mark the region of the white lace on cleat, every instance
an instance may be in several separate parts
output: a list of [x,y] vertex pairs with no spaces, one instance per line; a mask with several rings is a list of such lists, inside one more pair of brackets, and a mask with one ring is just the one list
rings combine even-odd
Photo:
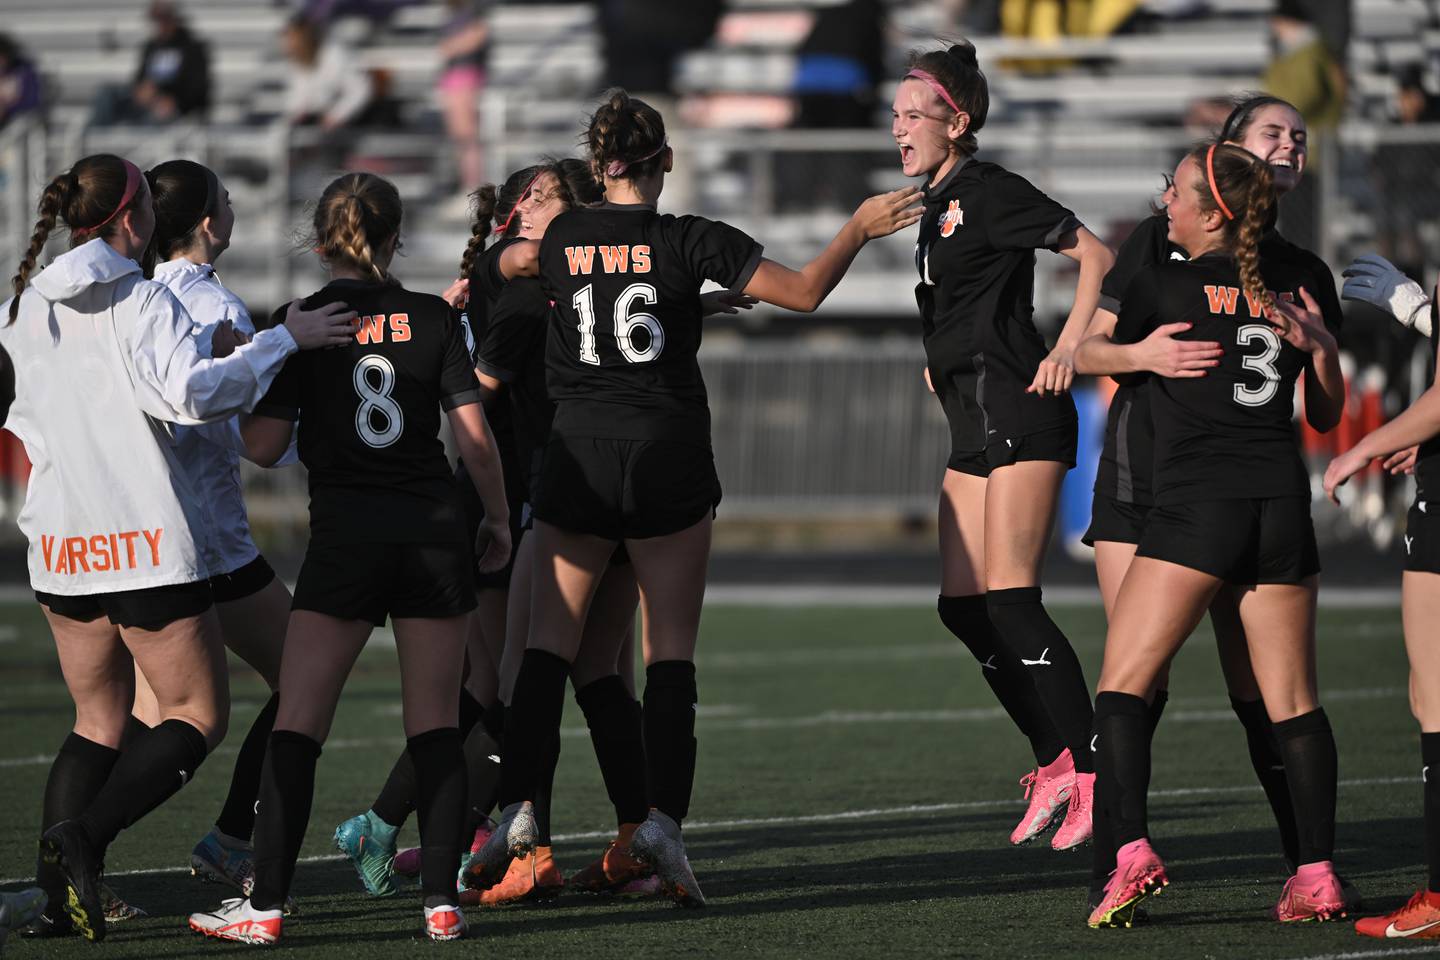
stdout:
[[465,937],[468,927],[465,917],[457,905],[441,905],[434,907],[425,907],[424,912],[426,933],[431,940],[440,941],[452,941]]
[[264,911],[253,908],[248,899],[232,898],[223,900],[218,910],[192,914],[189,919],[191,929],[211,937],[238,942],[254,944],[273,944],[281,937],[283,923],[283,910]]
[[631,842],[631,855],[655,868],[663,889],[679,906],[700,907],[707,903],[688,862],[679,826],[673,819],[657,810],[652,810],[645,822],[636,829]]

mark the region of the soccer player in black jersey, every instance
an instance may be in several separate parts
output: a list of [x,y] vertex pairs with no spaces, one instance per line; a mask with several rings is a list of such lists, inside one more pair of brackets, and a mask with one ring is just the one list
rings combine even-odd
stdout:
[[192,928],[223,939],[270,944],[280,937],[283,905],[309,817],[316,764],[347,674],[375,626],[392,617],[401,669],[404,725],[416,773],[426,934],[433,940],[456,940],[466,932],[455,889],[466,788],[461,738],[456,723],[468,618],[475,607],[471,547],[465,540],[453,477],[438,435],[443,407],[487,511],[476,546],[482,573],[502,566],[509,556],[510,536],[502,477],[457,316],[441,298],[406,291],[386,272],[399,242],[402,208],[395,186],[371,174],[345,174],[327,187],[315,211],[314,243],[332,278],[307,304],[344,300],[362,315],[353,342],[344,348],[293,356],[241,430],[256,462],[272,462],[286,450],[297,419],[299,456],[310,472],[311,539],[296,587],[280,676],[282,697],[266,757],[255,835],[255,883],[248,899],[227,901],[215,912],[192,915]]
[[1171,324],[1175,338],[1222,343],[1224,352],[1204,377],[1155,379],[1150,386],[1154,425],[1154,501],[1112,611],[1095,715],[1097,811],[1116,847],[1116,870],[1088,921],[1093,926],[1129,924],[1135,904],[1167,881],[1163,865],[1149,845],[1146,815],[1151,731],[1149,697],[1168,663],[1221,588],[1240,586],[1239,613],[1248,636],[1255,677],[1276,732],[1295,810],[1298,835],[1297,868],[1274,911],[1280,921],[1330,918],[1345,911],[1345,899],[1332,864],[1337,761],[1334,740],[1316,688],[1314,615],[1319,563],[1309,508],[1309,485],[1292,426],[1294,385],[1304,372],[1305,417],[1316,430],[1328,431],[1340,420],[1345,398],[1336,345],[1308,288],[1313,272],[1293,260],[1262,261],[1259,242],[1274,213],[1271,166],[1238,146],[1212,143],[1182,160],[1168,201],[1169,236],[1192,260],[1159,263],[1137,272],[1126,291],[1114,335],[1116,342],[1134,343]]
[[[1404,537],[1405,565],[1402,577],[1402,616],[1407,654],[1411,670],[1409,686],[1411,710],[1420,727],[1425,858],[1428,882],[1405,905],[1387,914],[1360,920],[1355,927],[1358,934],[1385,939],[1440,939],[1440,649],[1435,624],[1440,623],[1440,503],[1430,495],[1440,493],[1440,389],[1435,384],[1436,358],[1432,351],[1429,373],[1430,385],[1411,407],[1333,460],[1325,474],[1324,489],[1338,504],[1338,488],[1378,458],[1391,457],[1419,444],[1413,467],[1417,494],[1408,514]],[[1391,295],[1375,296],[1371,287],[1365,296],[1352,295],[1352,283],[1346,283],[1346,298],[1363,299],[1387,310],[1397,305]],[[1435,328],[1435,300],[1429,299],[1429,323],[1417,323],[1409,310],[1396,311],[1396,318],[1408,326]],[[1418,290],[1409,296],[1410,304],[1419,306],[1424,294]],[[1417,286],[1400,275],[1391,284]],[[1368,257],[1367,270],[1382,259]]]
[[533,806],[542,746],[560,725],[564,684],[585,633],[587,610],[613,553],[623,541],[634,567],[645,618],[646,677],[643,719],[651,812],[632,837],[631,852],[654,866],[668,892],[684,905],[705,903],[685,856],[679,825],[688,810],[695,768],[694,709],[697,700],[694,657],[715,506],[721,497],[710,446],[709,411],[696,357],[702,332],[700,288],[706,279],[790,310],[814,311],[865,243],[917,221],[913,189],[868,199],[820,256],[797,272],[764,258],[760,244],[731,226],[693,216],[659,215],[654,208],[674,159],[658,112],[617,89],[608,96],[591,119],[586,135],[593,173],[604,184],[606,203],[567,212],[550,223],[540,249],[540,277],[555,306],[547,347],[547,385],[556,410],[534,495],[534,557],[530,635],[510,707],[501,801],[505,806],[499,830],[478,856],[486,869],[534,847]]
[[[941,594],[937,604],[941,620],[971,651],[1000,703],[1030,742],[1037,768],[1023,779],[1031,803],[1010,838],[1017,845],[1039,837],[1068,802],[1065,819],[1051,842],[1056,849],[1073,848],[1090,838],[1093,771],[1088,745],[1092,714],[1090,694],[1078,658],[1041,603],[1040,573],[1064,474],[1075,462],[1078,423],[1069,390],[1073,376],[1072,354],[1097,303],[1100,284],[1114,257],[1069,211],[1014,173],[974,157],[989,105],[988,86],[969,43],[915,56],[894,97],[892,130],[906,175],[928,177],[916,255],[921,279],[915,290],[922,320],[929,383],[943,406],[951,430],[951,451],[940,497]],[[1073,308],[1053,349],[1047,349],[1033,322],[1033,275],[1036,249],[1058,252],[1080,264]]]
[[[1115,344],[1111,338],[1127,287],[1138,271],[1158,263],[1187,258],[1187,252],[1169,239],[1169,217],[1163,209],[1138,225],[1119,250],[1116,263],[1102,285],[1101,304],[1075,357],[1078,373],[1115,376],[1119,387],[1112,397],[1096,484],[1091,525],[1083,540],[1094,546],[1097,577],[1107,615],[1113,613],[1115,599],[1138,543],[1146,514],[1153,503],[1153,430],[1149,399],[1149,375],[1194,379],[1218,365],[1222,344],[1175,337],[1189,328],[1182,324],[1159,328],[1137,344]],[[1287,864],[1294,871],[1298,844],[1293,806],[1278,743],[1254,676],[1234,589],[1218,590],[1209,611],[1232,707],[1245,730],[1252,765],[1275,815]],[[1298,112],[1285,101],[1262,95],[1239,100],[1220,130],[1220,139],[1241,146],[1269,164],[1278,199],[1297,186],[1304,173],[1308,153],[1306,124]],[[1288,241],[1272,226],[1259,241],[1261,262],[1290,261],[1310,273],[1305,286],[1317,299],[1328,330],[1339,336],[1342,318],[1331,271],[1319,258]],[[1091,906],[1097,905],[1114,864],[1097,855],[1091,880]],[[1163,673],[1150,700],[1152,727],[1158,723],[1168,697],[1168,679]],[[1168,175],[1161,205],[1173,198],[1174,180]],[[1108,838],[1097,832],[1096,845],[1113,850]]]

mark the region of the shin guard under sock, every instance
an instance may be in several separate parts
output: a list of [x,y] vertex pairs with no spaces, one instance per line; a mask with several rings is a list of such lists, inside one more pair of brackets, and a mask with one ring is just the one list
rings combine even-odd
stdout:
[[1338,763],[1335,740],[1323,707],[1273,725],[1291,794],[1298,836],[1297,866],[1333,860]]
[[981,667],[981,674],[1002,706],[1020,731],[1030,742],[1037,766],[1045,766],[1053,762],[1066,747],[1040,699],[1032,679],[1000,637],[990,620],[985,594],[964,596],[939,596],[937,607],[940,619],[947,629],[967,647]]
[[220,814],[215,823],[217,829],[228,836],[239,840],[251,840],[255,817],[254,812],[266,749],[278,710],[279,694],[275,692],[256,716],[237,754],[229,790]]
[[[97,743],[72,732],[64,740],[50,768],[44,792],[41,829],[42,833],[62,821],[77,818],[85,811],[104,786],[121,754],[120,750]],[[36,881],[58,905],[65,878],[56,869],[37,856]]]
[[524,800],[534,801],[550,739],[557,734],[563,714],[564,695],[571,664],[563,658],[547,651],[532,648],[525,651],[506,718],[504,761],[502,767],[500,802],[502,808]]
[[1096,778],[1095,817],[1105,816],[1109,821],[1114,849],[1148,836],[1148,792],[1151,765],[1150,748],[1149,708],[1143,698],[1106,690],[1097,696],[1094,729]]
[[308,824],[313,798],[316,765],[321,752],[320,744],[311,738],[295,731],[275,730],[271,735],[262,774],[254,841],[254,863],[255,881],[250,897],[252,906],[258,910],[281,910],[292,885],[296,862]]
[[[408,751],[402,751],[396,760],[380,792],[369,809],[389,826],[401,827],[416,808],[418,792],[418,782],[412,759]],[[460,692],[458,723],[462,739],[483,718],[483,708],[463,686]]]
[[465,814],[467,786],[461,735],[457,727],[430,730],[407,739],[407,748],[416,769],[418,791],[417,802],[417,817],[421,838],[421,882],[425,906],[456,905],[456,883],[460,857],[460,846]]
[[642,822],[648,814],[642,709],[639,702],[630,695],[619,675],[612,675],[594,681],[577,691],[575,697],[585,717],[600,770],[619,825]]
[[1077,773],[1093,773],[1093,760],[1088,749],[1094,709],[1081,665],[1068,640],[1050,618],[1042,603],[1042,593],[1039,586],[988,591],[986,595],[987,610],[999,636],[1029,674],[1048,715],[1066,746],[1070,749]]
[[203,734],[191,724],[172,718],[150,730],[125,747],[104,786],[78,820],[97,849],[103,851],[121,830],[132,825],[175,793],[191,779],[207,755],[207,746]]
[[[1098,800],[1093,822],[1094,855],[1092,859],[1091,896],[1102,892],[1111,872],[1116,868],[1116,853],[1118,846],[1114,841],[1112,825],[1108,817],[1098,815]],[[1149,705],[1147,718],[1151,740],[1163,714],[1168,698],[1168,691],[1160,690],[1155,693]],[[1100,778],[1097,771],[1097,797]]]
[[467,780],[467,817],[461,833],[464,849],[468,850],[470,841],[475,831],[495,807],[498,797],[502,765],[501,748],[482,721],[474,726],[464,740],[463,749]]
[[1271,722],[1262,700],[1244,701],[1231,697],[1231,705],[1245,732],[1252,767],[1269,803],[1279,831],[1284,856],[1292,868],[1299,866],[1298,835],[1290,789],[1279,747]]
[[671,660],[654,663],[647,667],[642,714],[645,743],[648,794],[654,807],[680,824],[687,813],[693,786],[697,748],[694,732],[696,706],[698,699],[694,663],[687,661]]
[[544,743],[544,749],[538,769],[538,776],[535,793],[533,800],[537,834],[537,846],[551,846],[551,816],[554,779],[561,748],[558,724],[550,739]]
[[[1428,871],[1428,890],[1432,896],[1440,896],[1440,733],[1421,733],[1424,824],[1425,847]],[[1434,780],[1429,776],[1432,768],[1436,773]]]

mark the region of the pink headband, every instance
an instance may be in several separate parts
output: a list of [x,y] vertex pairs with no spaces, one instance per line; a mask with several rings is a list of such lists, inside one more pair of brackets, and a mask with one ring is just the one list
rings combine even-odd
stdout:
[[501,226],[498,234],[503,237],[507,231],[509,226],[517,211],[520,203],[524,201],[529,194],[538,178],[547,171],[543,169],[528,182],[517,199],[506,219]]
[[1206,163],[1207,180],[1211,192],[1225,218],[1231,221],[1235,219],[1234,215],[1224,202],[1216,183],[1213,167],[1213,162],[1216,146],[1212,144],[1207,152]]
[[956,114],[964,112],[945,88],[933,75],[926,71],[918,69],[913,69],[906,74],[905,79],[914,78],[923,82],[935,92]]
[[668,137],[658,148],[645,156],[633,160],[625,161],[615,160],[610,162],[605,169],[605,176],[612,178],[622,177],[630,166],[646,162],[661,154],[668,146]]
[[139,168],[129,161],[122,158],[126,173],[126,186],[119,204],[106,218],[96,225],[74,229],[71,233],[87,234],[94,233],[114,219],[130,203],[138,189],[143,176]]

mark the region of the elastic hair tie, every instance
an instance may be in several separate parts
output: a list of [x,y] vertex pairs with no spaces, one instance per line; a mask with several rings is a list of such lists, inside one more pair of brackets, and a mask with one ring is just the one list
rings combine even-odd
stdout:
[[906,74],[905,79],[914,78],[920,80],[933,90],[957,114],[963,112],[953,98],[941,83],[929,72],[919,69],[912,69]]
[[546,170],[542,169],[541,171],[536,173],[526,185],[513,205],[509,214],[499,229],[499,235],[503,237],[506,233],[518,209],[519,204],[528,197],[533,186],[538,179]]
[[119,203],[113,211],[100,223],[90,226],[73,229],[71,233],[86,234],[94,233],[103,227],[116,217],[131,201],[137,191],[144,174],[130,161],[120,158],[126,172],[126,186]]
[[605,169],[605,176],[614,179],[623,176],[629,167],[649,161],[664,151],[669,146],[667,137],[658,148],[643,157],[627,161],[615,160],[609,162]]
[[1212,144],[1208,150],[1206,160],[1207,179],[1210,190],[1222,213],[1227,220],[1231,221],[1235,219],[1234,215],[1225,203],[1217,186],[1213,168],[1213,160],[1217,144]]

